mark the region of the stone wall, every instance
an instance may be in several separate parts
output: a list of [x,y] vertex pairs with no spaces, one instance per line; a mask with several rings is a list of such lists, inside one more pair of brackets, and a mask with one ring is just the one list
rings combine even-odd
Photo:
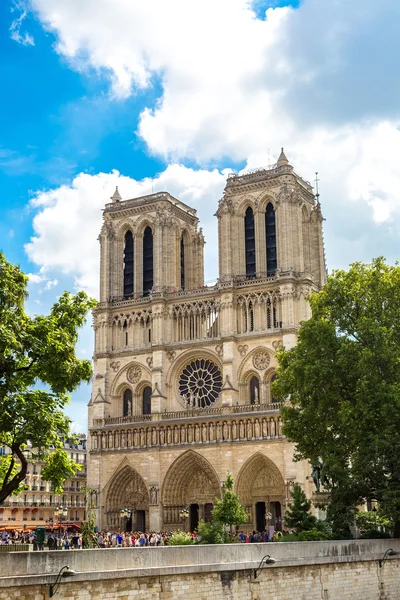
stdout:
[[[57,596],[60,600],[90,600],[94,598],[101,600],[171,600],[183,598],[187,600],[231,599],[238,600],[342,600],[351,599],[374,600],[398,600],[399,594],[400,558],[390,557],[381,569],[378,562],[389,547],[400,552],[400,540],[356,541],[264,544],[213,546],[108,549],[103,550],[15,553],[2,556],[0,563],[0,600],[47,600],[49,596],[49,584],[53,582],[60,568],[67,564],[77,572],[76,576],[61,583]],[[263,567],[256,579],[253,573],[266,553],[277,559],[274,565]]]

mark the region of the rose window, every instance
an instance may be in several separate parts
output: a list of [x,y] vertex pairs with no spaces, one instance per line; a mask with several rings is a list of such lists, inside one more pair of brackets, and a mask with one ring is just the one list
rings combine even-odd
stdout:
[[220,369],[210,360],[206,359],[197,359],[189,364],[184,368],[179,380],[179,394],[185,405],[196,408],[202,408],[213,405],[218,399],[222,388],[222,377]]

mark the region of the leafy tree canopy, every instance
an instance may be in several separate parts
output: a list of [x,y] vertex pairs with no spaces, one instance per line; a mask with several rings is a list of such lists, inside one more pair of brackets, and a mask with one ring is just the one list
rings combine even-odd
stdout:
[[239,497],[233,490],[233,479],[232,474],[228,471],[227,477],[223,485],[222,494],[222,499],[215,499],[215,505],[212,511],[213,522],[222,524],[225,526],[229,526],[232,534],[233,528],[232,527],[248,521],[248,516],[243,505],[240,504]]
[[342,270],[336,271],[331,275],[322,291],[311,296],[312,317],[300,327],[297,346],[287,352],[283,349],[278,353],[279,376],[274,386],[274,393],[290,401],[282,410],[285,435],[296,444],[297,458],[307,458],[312,464],[321,466],[321,479],[326,489],[331,489],[333,502],[338,506],[347,507],[352,508],[365,499],[380,501],[384,513],[385,502],[389,509],[396,512],[397,534],[400,533],[400,292],[400,266],[388,266],[382,257],[369,264],[354,263],[347,272]]
[[95,306],[95,301],[90,299],[82,292],[74,295],[64,292],[52,308],[48,316],[27,316],[24,306],[27,295],[26,287],[28,279],[18,267],[8,262],[0,252],[0,445],[9,449],[8,457],[0,459],[0,503],[10,495],[19,491],[26,474],[28,459],[24,451],[29,444],[30,458],[45,460],[46,464],[41,478],[50,480],[56,493],[62,490],[63,481],[74,473],[77,465],[71,461],[63,450],[62,438],[70,438],[69,421],[63,410],[69,399],[68,395],[83,381],[90,381],[91,367],[89,360],[80,360],[76,357],[75,348],[78,338],[78,331],[85,322],[88,310]]

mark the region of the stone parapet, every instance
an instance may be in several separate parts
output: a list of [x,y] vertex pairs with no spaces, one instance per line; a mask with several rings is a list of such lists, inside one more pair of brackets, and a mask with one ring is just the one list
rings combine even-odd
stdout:
[[[400,540],[357,540],[324,542],[216,545],[146,548],[100,549],[73,552],[57,551],[41,553],[15,553],[3,556],[0,562],[0,598],[42,599],[47,597],[45,586],[53,583],[58,572],[66,563],[77,575],[59,587],[59,598],[90,598],[85,587],[103,581],[102,588],[96,588],[99,598],[110,598],[110,589],[124,587],[125,595],[111,596],[115,598],[134,598],[141,580],[154,595],[148,597],[163,599],[181,597],[168,595],[166,588],[185,586],[186,598],[204,598],[207,586],[208,597],[220,598],[225,587],[240,586],[247,590],[246,595],[230,595],[236,598],[274,598],[281,600],[308,598],[340,599],[361,597],[365,600],[382,597],[388,600],[398,598],[395,575],[399,567],[398,558],[392,556],[381,569],[378,562],[390,547],[400,552]],[[262,568],[258,574],[254,573],[263,557],[268,554],[276,560],[275,564]],[[36,596],[29,591],[36,588]],[[271,595],[276,586],[279,591]],[[19,595],[13,593],[18,589]]]

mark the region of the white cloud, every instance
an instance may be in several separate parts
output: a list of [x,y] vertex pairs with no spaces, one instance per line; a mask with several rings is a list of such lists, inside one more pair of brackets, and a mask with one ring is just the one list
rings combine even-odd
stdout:
[[34,218],[33,225],[35,234],[25,248],[30,259],[41,268],[39,274],[29,275],[31,283],[40,283],[46,281],[46,289],[57,284],[57,279],[49,280],[46,273],[57,273],[73,275],[76,287],[84,289],[94,296],[98,296],[99,266],[99,249],[97,240],[101,225],[102,209],[117,185],[124,199],[165,190],[197,209],[202,224],[208,231],[210,276],[215,276],[215,265],[217,261],[216,224],[213,215],[222,192],[227,174],[218,171],[194,170],[178,164],[172,164],[154,180],[146,179],[139,181],[120,175],[117,171],[107,174],[101,172],[97,175],[79,174],[69,186],[62,186],[53,190],[38,193],[31,203],[37,213]]
[[22,25],[27,16],[28,12],[27,3],[23,0],[14,0],[11,10],[12,13],[16,12],[20,15],[13,20],[9,29],[11,39],[23,45],[29,46],[34,46],[34,39],[30,34],[26,32],[23,35],[21,32]]
[[395,159],[399,149],[400,79],[396,77],[400,38],[397,33],[400,16],[400,3],[396,0],[377,3],[372,0],[334,1],[304,0],[298,8],[268,8],[265,20],[256,19],[249,0],[150,0],[146,2],[83,0],[71,0],[61,3],[54,0],[30,0],[42,24],[57,35],[56,49],[77,69],[95,69],[109,75],[113,94],[122,97],[132,94],[136,88],[150,87],[156,78],[161,83],[162,94],[155,106],[143,107],[137,130],[152,152],[173,160],[190,159],[204,165],[211,161],[246,160],[252,165],[261,166],[269,147],[275,151],[284,145],[297,167],[309,178],[319,169],[329,187],[331,197],[368,202],[376,222],[389,221],[399,209],[399,181]]

